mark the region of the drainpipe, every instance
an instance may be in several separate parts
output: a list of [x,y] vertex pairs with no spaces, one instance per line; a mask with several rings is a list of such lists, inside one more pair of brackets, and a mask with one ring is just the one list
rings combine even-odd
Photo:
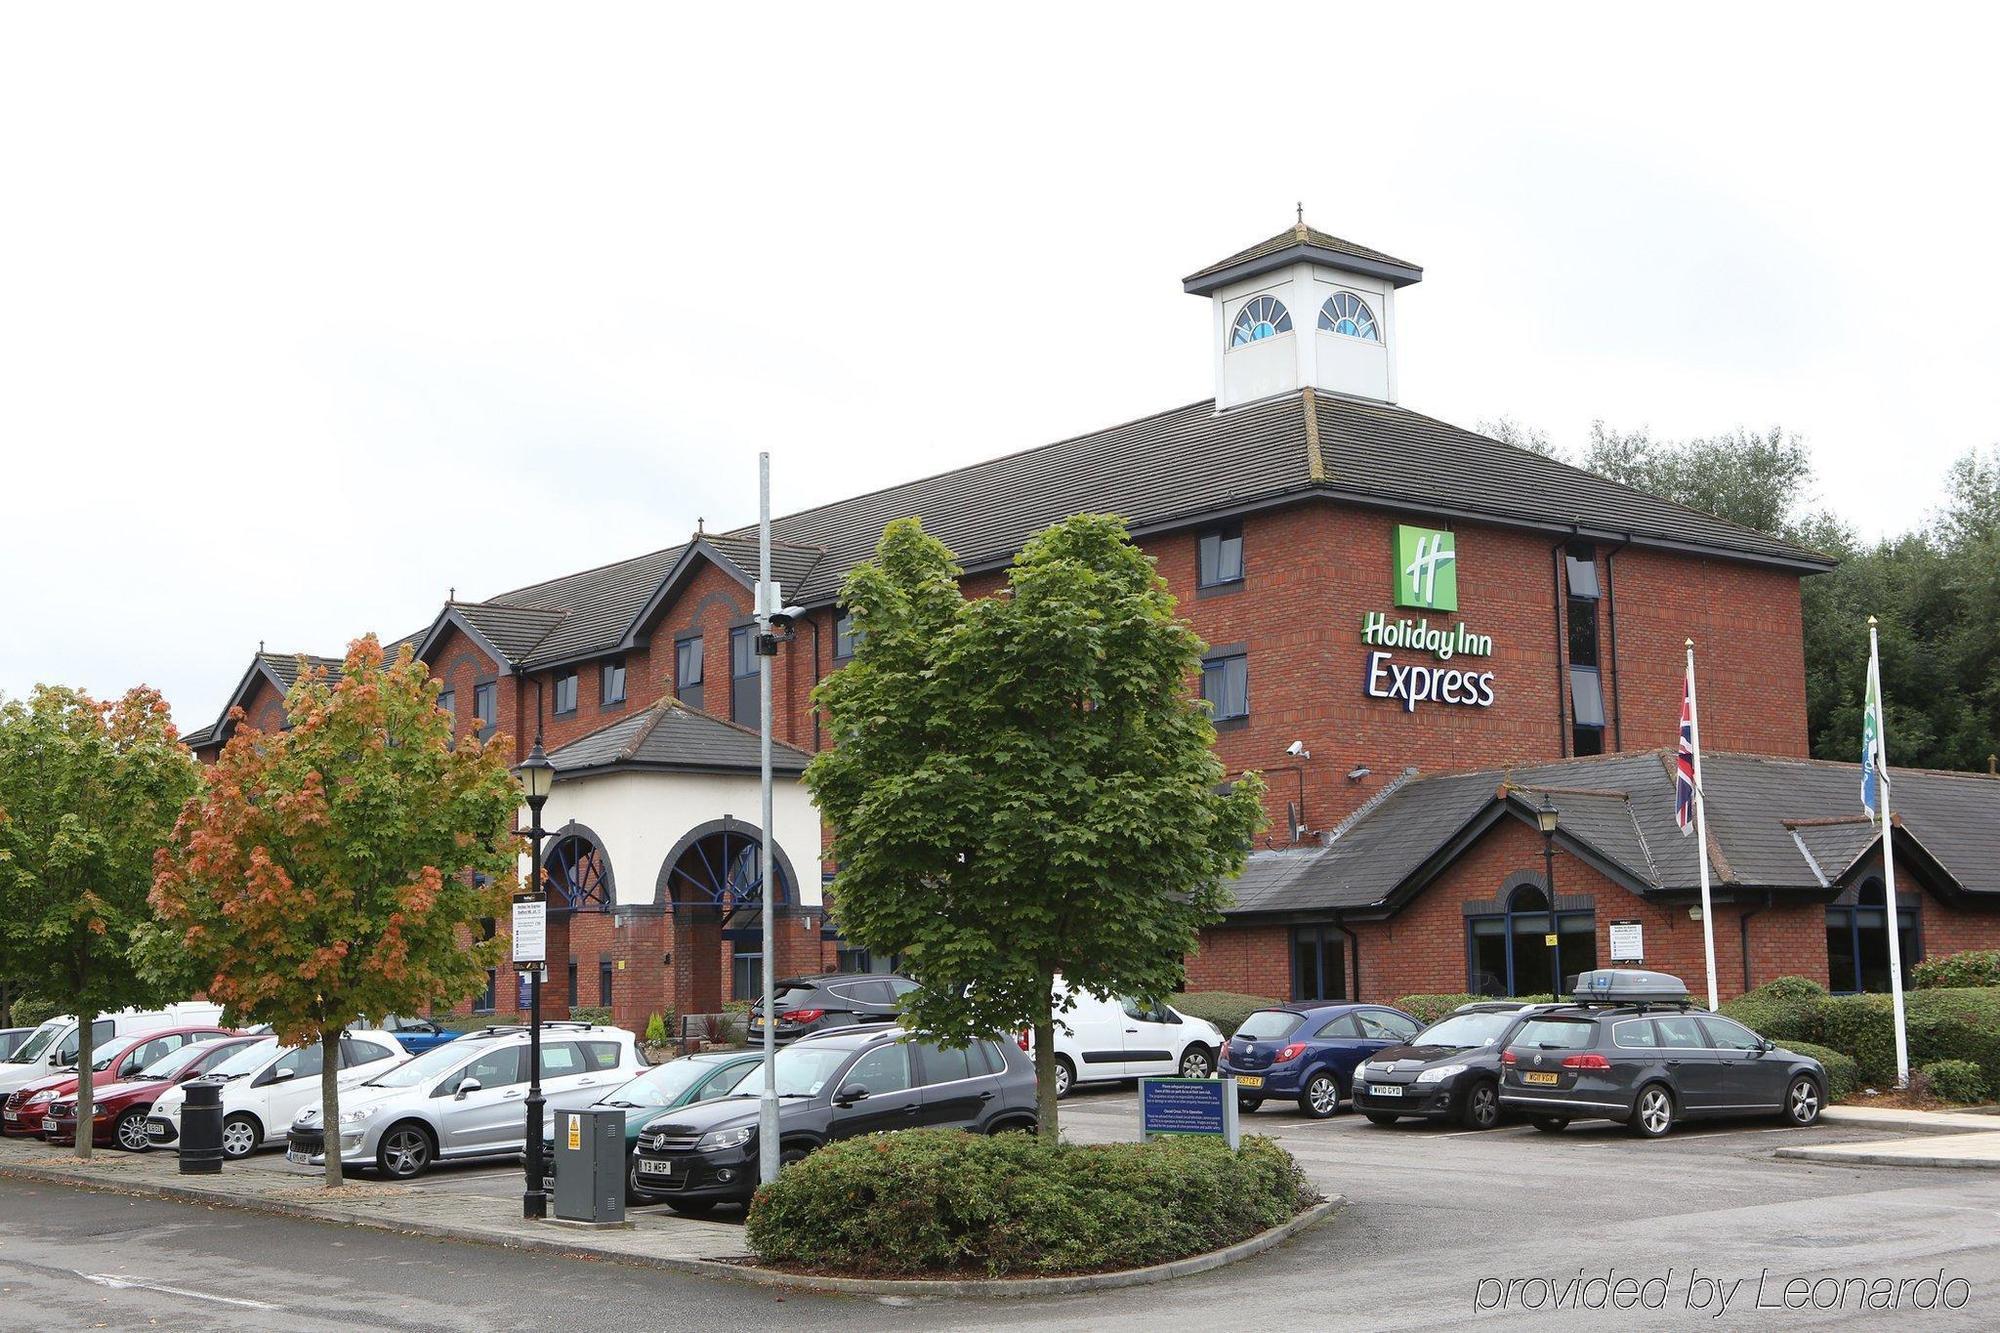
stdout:
[[[816,616],[807,616],[807,622],[812,632],[813,642],[813,657],[812,661],[814,692],[821,682],[821,634]],[[816,704],[809,704],[812,714],[813,740],[813,751],[816,755],[821,747],[821,721],[820,710]]]
[[1557,679],[1556,708],[1558,719],[1559,757],[1570,757],[1570,744],[1567,707],[1564,702],[1567,690],[1566,655],[1563,637],[1563,606],[1562,554],[1571,539],[1565,537],[1551,547],[1552,569],[1552,621]]
[[1746,993],[1752,989],[1752,972],[1749,924],[1751,918],[1773,905],[1774,901],[1773,892],[1767,888],[1762,905],[1741,912],[1739,919],[1743,982],[1743,989]]
[[1613,751],[1622,752],[1622,721],[1620,705],[1620,676],[1617,653],[1617,620],[1614,564],[1615,558],[1630,542],[1629,534],[1605,555],[1605,596],[1608,622],[1613,733]]
[[1361,987],[1361,975],[1357,936],[1346,924],[1340,913],[1335,913],[1333,923],[1348,940],[1350,998],[1358,1003]]

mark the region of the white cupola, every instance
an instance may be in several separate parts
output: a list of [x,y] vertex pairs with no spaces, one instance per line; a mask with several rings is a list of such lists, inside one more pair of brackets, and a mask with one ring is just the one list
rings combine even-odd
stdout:
[[1186,292],[1211,297],[1214,311],[1214,356],[1217,411],[1306,386],[1351,396],[1389,402],[1397,401],[1395,290],[1422,280],[1421,267],[1317,230],[1304,223],[1302,215],[1293,228],[1183,279]]

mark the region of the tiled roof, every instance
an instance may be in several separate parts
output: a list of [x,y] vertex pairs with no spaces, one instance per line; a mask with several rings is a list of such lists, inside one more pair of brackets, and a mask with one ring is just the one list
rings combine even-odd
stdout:
[[455,610],[511,662],[525,662],[557,629],[567,617],[568,611],[542,607],[514,605],[500,602],[473,603],[455,602],[448,605],[448,610]]
[[1199,292],[1214,285],[1209,281],[1221,275],[1245,276],[1290,262],[1297,257],[1329,259],[1336,263],[1342,258],[1361,261],[1370,271],[1400,270],[1408,275],[1402,280],[1410,283],[1419,279],[1422,271],[1419,265],[1321,231],[1301,222],[1268,239],[1190,274],[1183,280],[1185,289]]
[[272,676],[281,692],[288,693],[300,674],[301,663],[311,668],[325,669],[329,683],[337,682],[342,674],[344,662],[342,658],[303,654],[288,654],[261,652],[258,659]]
[[[1695,840],[1681,833],[1673,817],[1673,780],[1665,752],[1649,751],[1410,780],[1354,819],[1325,849],[1255,853],[1236,887],[1235,913],[1394,909],[1399,895],[1438,866],[1438,859],[1511,808],[1528,816],[1545,794],[1560,813],[1560,835],[1607,864],[1641,892],[1684,894],[1700,883]],[[1720,888],[1816,892],[1828,888],[1878,841],[1873,827],[1851,819],[1860,799],[1858,765],[1721,753],[1703,759],[1713,885]],[[1922,770],[1891,770],[1891,794],[1903,837],[1913,838],[1966,894],[2000,896],[2000,782],[1987,777]]]
[[[556,749],[548,755],[560,778],[607,770],[634,768],[717,770],[759,772],[761,764],[759,733],[688,706],[670,697]],[[803,771],[811,757],[804,750],[773,741],[773,772],[794,775]]]
[[560,624],[541,642],[529,663],[566,661],[615,648],[636,615],[675,564],[685,548],[676,546],[510,591],[486,600],[492,603],[565,612]]

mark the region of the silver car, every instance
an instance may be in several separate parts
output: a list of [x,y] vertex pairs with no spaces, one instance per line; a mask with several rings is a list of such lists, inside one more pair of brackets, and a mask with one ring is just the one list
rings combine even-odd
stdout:
[[[525,1104],[529,1083],[529,1034],[525,1028],[487,1028],[433,1049],[374,1076],[341,1094],[339,1137],[342,1163],[376,1169],[403,1180],[420,1174],[436,1161],[520,1156],[525,1150]],[[646,1068],[630,1031],[577,1023],[544,1023],[541,1042],[541,1087],[551,1109],[585,1106]],[[325,1131],[317,1105],[305,1108],[290,1126],[287,1157],[293,1164],[322,1165],[325,1159]]]

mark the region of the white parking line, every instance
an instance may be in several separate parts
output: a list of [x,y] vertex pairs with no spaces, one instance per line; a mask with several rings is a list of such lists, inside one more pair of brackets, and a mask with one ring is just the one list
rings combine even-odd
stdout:
[[116,1274],[92,1274],[78,1271],[76,1275],[93,1284],[116,1289],[138,1289],[174,1295],[236,1307],[264,1311],[278,1311],[284,1309],[281,1305],[244,1298],[229,1297],[170,1285],[128,1275]]

